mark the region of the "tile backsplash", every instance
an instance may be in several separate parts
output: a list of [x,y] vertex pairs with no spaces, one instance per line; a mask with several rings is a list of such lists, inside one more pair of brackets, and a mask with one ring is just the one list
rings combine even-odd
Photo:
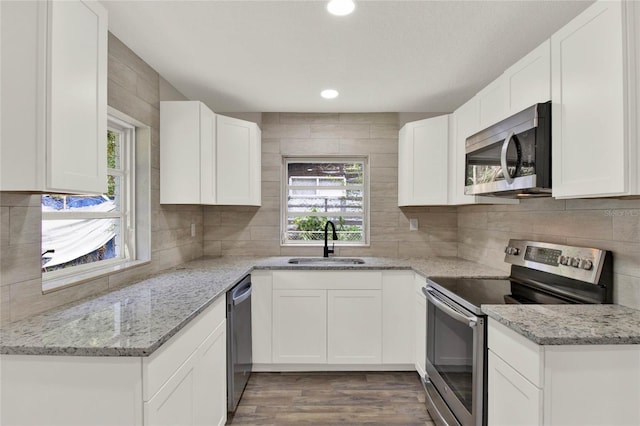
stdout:
[[[204,207],[204,255],[322,255],[322,247],[280,246],[281,165],[283,156],[365,156],[369,157],[370,183],[370,247],[336,247],[336,254],[346,256],[380,256],[397,257],[420,256],[455,256],[457,252],[457,216],[455,207],[403,208],[397,207],[398,177],[398,113],[262,113],[262,207]],[[418,231],[409,231],[409,218],[418,218]]]
[[464,206],[458,208],[458,256],[483,263],[508,272],[508,266],[504,261],[504,248],[510,238],[530,239],[579,246],[602,248],[612,251],[614,262],[614,302],[634,308],[640,309],[640,200],[592,199],[570,200],[557,200],[550,198],[522,200],[519,205],[492,205]]

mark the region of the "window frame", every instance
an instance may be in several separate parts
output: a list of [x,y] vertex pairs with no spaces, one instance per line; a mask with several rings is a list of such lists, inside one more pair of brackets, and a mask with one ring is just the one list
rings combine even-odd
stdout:
[[108,259],[46,272],[42,272],[42,285],[44,293],[68,286],[71,279],[73,284],[103,275],[122,265],[130,263],[136,260],[136,219],[135,215],[136,195],[136,157],[136,126],[109,114],[107,124],[107,130],[120,133],[120,165],[118,169],[107,168],[107,175],[116,176],[121,179],[120,208],[117,212],[42,212],[42,220],[97,219],[117,218],[120,222],[120,230],[117,243],[120,247],[120,256]]
[[[289,183],[288,168],[288,163],[338,163],[363,162],[363,182],[362,187],[349,185],[337,187],[326,186],[326,190],[331,188],[348,190],[353,189],[362,189],[363,193],[362,214],[348,213],[335,214],[341,216],[362,217],[363,237],[363,241],[346,241],[344,240],[332,241],[336,246],[359,247],[370,247],[370,241],[370,166],[369,156],[365,155],[307,156],[283,155],[281,165],[281,187],[280,220],[280,245],[284,247],[298,247],[305,246],[320,247],[324,245],[324,240],[291,240],[287,239],[287,230],[289,213],[288,208],[288,191],[290,187]],[[333,212],[306,212],[303,216],[330,216]]]

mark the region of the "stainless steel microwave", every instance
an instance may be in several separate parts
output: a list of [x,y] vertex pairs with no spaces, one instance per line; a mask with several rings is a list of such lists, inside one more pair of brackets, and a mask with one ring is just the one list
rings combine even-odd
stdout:
[[466,139],[465,176],[465,195],[483,195],[515,198],[520,197],[551,196],[551,103],[547,102],[534,105]]

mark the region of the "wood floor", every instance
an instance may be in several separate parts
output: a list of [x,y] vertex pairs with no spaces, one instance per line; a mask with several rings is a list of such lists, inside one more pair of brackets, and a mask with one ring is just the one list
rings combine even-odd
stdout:
[[333,372],[331,373],[253,373],[250,379],[234,416],[228,419],[227,425],[354,425],[358,424],[379,425],[434,425],[426,409],[424,391],[416,372]]

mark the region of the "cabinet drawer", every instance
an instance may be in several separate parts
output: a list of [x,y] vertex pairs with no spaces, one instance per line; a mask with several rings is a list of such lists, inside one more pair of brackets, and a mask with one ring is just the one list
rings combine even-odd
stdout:
[[171,376],[193,353],[218,326],[226,319],[226,299],[222,295],[210,306],[196,318],[149,357],[143,360],[143,401],[149,401],[152,397]]
[[541,346],[534,343],[512,330],[501,324],[495,320],[489,317],[488,328],[488,348],[503,360],[536,386],[541,388],[543,381],[543,362],[544,358]]
[[315,289],[319,290],[342,289],[358,290],[371,289],[382,289],[382,273],[378,271],[333,271],[321,270],[323,271],[273,271],[273,289],[299,289],[310,290]]

